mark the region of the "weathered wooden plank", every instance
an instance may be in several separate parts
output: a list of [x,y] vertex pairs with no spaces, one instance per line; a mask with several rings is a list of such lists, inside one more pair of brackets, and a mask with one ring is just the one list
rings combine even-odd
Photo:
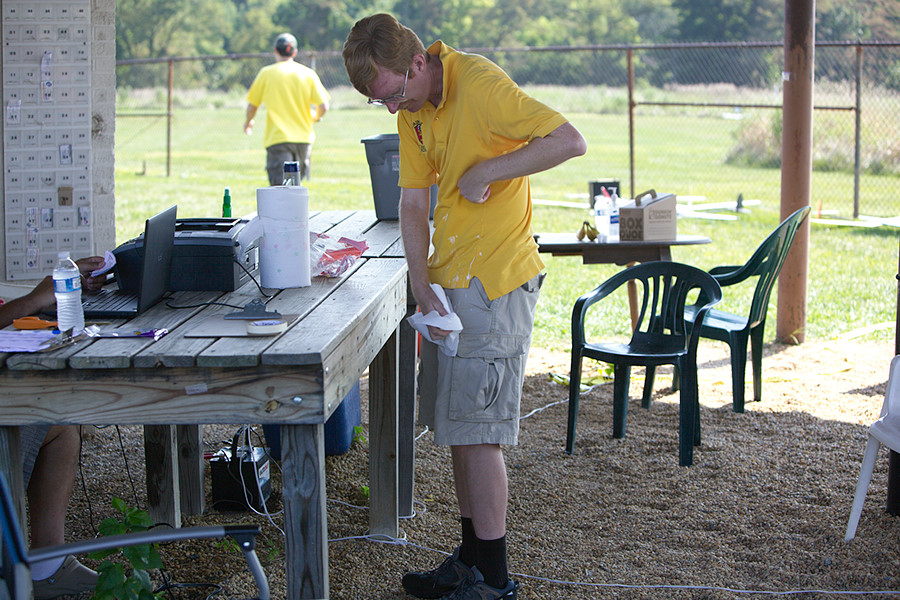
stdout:
[[7,425],[35,423],[138,424],[165,422],[175,424],[222,423],[324,423],[323,390],[315,368],[295,368],[258,367],[250,369],[185,369],[67,370],[55,372],[53,378],[47,378],[46,374],[22,371],[0,371],[0,423]]
[[385,302],[401,302],[405,307],[406,271],[405,261],[394,259],[362,261],[360,268],[300,323],[280,337],[277,342],[262,354],[262,364],[322,364],[325,357],[330,356],[345,337],[347,332],[354,330],[361,320],[371,319]]
[[177,456],[181,502],[181,509],[183,514],[190,515],[202,514],[205,509],[205,491],[203,482],[205,463],[203,456],[202,433],[201,427],[197,425],[177,425],[176,430]]
[[309,221],[309,228],[311,232],[322,233],[326,233],[337,224],[342,222],[351,216],[351,212],[334,210],[332,211],[322,211],[314,215],[311,215]]
[[71,357],[91,346],[95,340],[83,339],[71,345],[46,352],[22,353],[13,354],[8,357],[5,368],[12,370],[62,370],[67,368]]
[[179,481],[175,427],[166,425],[145,425],[144,430],[144,438],[148,501],[148,513],[153,522],[159,524],[164,523],[176,527],[181,527],[181,510],[179,490]]
[[366,237],[365,232],[378,222],[373,211],[356,211],[350,216],[336,224],[326,232],[328,236],[335,238],[346,237],[356,240],[364,239]]
[[324,425],[281,425],[284,516],[286,544],[286,570],[290,575],[287,579],[287,598],[291,600],[312,598],[320,599],[329,598],[327,525],[325,477]]
[[397,408],[399,336],[395,331],[369,368],[369,428],[369,479],[370,487],[369,534],[384,535],[393,538],[398,537],[398,415]]
[[393,286],[391,293],[383,298],[381,302],[375,305],[366,319],[359,320],[353,328],[345,332],[340,343],[324,360],[323,378],[324,396],[326,415],[330,415],[338,406],[347,393],[358,381],[360,373],[371,364],[381,350],[385,340],[389,339],[403,315],[403,307],[405,303],[404,286],[401,281],[401,285]]
[[[412,517],[414,513],[413,503],[414,497],[415,431],[417,350],[417,333],[404,318],[399,328],[398,405],[398,510],[401,517]],[[416,310],[414,302],[408,309],[407,316]]]
[[384,251],[381,256],[384,257],[405,257],[405,250],[403,245],[402,238],[398,238],[396,242],[395,242]]
[[[200,307],[179,311],[189,318],[170,329],[169,333],[154,344],[143,347],[133,358],[133,367],[138,368],[175,367],[190,367],[195,365],[197,355],[214,343],[216,338],[186,338],[185,334],[193,330],[193,325],[213,315],[223,315],[236,311],[235,306],[242,307],[259,296],[258,288],[252,282],[248,282],[239,289],[229,294],[226,299],[214,296],[206,296],[198,301],[189,301],[188,297],[172,303],[176,306],[190,306],[207,303],[206,307]],[[222,305],[226,303],[231,306]]]
[[[92,369],[97,368],[116,369],[132,367],[135,356],[145,349],[154,344],[152,338],[119,338],[115,339],[99,339],[73,355],[69,360],[69,366],[76,369]],[[172,310],[166,306],[166,301],[162,301],[126,323],[129,329],[140,330],[163,328],[173,330],[197,313],[199,309]],[[222,295],[218,292],[186,292],[174,294],[170,302],[177,306],[194,304],[213,300]],[[55,351],[47,354],[52,355],[60,351]]]
[[400,233],[398,221],[379,221],[363,234],[369,247],[363,256],[368,257],[381,257],[388,248],[392,247],[400,239]]
[[[260,354],[279,340],[284,334],[278,336],[251,338],[223,338],[216,340],[197,356],[197,365],[207,367],[247,367],[259,364]],[[314,277],[311,281],[311,286],[281,290],[267,305],[267,310],[285,314],[298,314],[301,318],[290,327],[295,327],[299,323],[341,285],[344,280],[352,276],[356,265],[339,278]]]

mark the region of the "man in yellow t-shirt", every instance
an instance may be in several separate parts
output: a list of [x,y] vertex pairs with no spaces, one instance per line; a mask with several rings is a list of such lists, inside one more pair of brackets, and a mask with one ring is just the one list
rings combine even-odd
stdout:
[[329,96],[315,72],[294,60],[297,53],[297,40],[289,33],[283,33],[276,38],[274,49],[276,62],[261,69],[249,89],[244,130],[248,136],[252,133],[254,118],[260,105],[266,103],[267,115],[264,143],[267,151],[267,169],[270,185],[281,185],[283,181],[283,162],[299,161],[301,179],[308,178],[310,149],[315,137],[312,124],[322,119],[329,107]]
[[[508,486],[501,444],[517,444],[519,403],[543,268],[533,236],[528,175],[550,168],[587,151],[584,138],[562,115],[525,94],[499,67],[480,56],[459,52],[438,41],[426,50],[416,34],[385,13],[357,21],[344,44],[343,57],[352,85],[373,104],[383,105],[397,115],[400,141],[400,222],[412,291],[423,314],[448,314],[431,284],[441,287],[462,324],[456,351],[423,342],[421,356],[419,422],[433,428],[435,443],[450,446],[463,542],[437,569],[405,574],[401,583],[408,593],[421,598],[450,598],[454,600],[515,600],[518,584],[508,578],[506,551],[506,517]],[[429,186],[438,183],[438,199],[434,214],[433,253],[429,255]],[[431,327],[429,336],[438,343],[450,332]]]

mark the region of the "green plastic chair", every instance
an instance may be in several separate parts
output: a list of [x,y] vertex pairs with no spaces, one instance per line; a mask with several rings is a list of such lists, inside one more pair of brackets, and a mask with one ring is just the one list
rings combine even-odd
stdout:
[[[763,344],[765,324],[771,292],[800,226],[811,210],[807,206],[796,211],[781,223],[763,242],[743,266],[718,266],[709,271],[723,288],[740,283],[753,277],[758,277],[748,315],[738,315],[715,309],[709,311],[701,323],[701,337],[722,341],[730,345],[733,393],[733,411],[739,413],[745,412],[745,393],[744,389],[748,339],[750,343],[753,379],[754,401],[761,401]],[[702,298],[698,298],[697,303],[686,308],[685,319],[690,323],[700,323],[696,317],[704,303]]]
[[[680,398],[679,465],[690,466],[693,460],[693,446],[700,444],[699,410],[696,353],[700,331],[695,327],[692,332],[685,320],[685,308],[692,290],[699,289],[706,301],[697,307],[696,322],[701,324],[708,309],[721,300],[721,290],[714,278],[704,271],[688,265],[667,261],[656,261],[639,264],[619,272],[576,301],[572,316],[572,358],[569,389],[569,406],[566,453],[573,454],[580,389],[582,356],[614,365],[614,391],[613,438],[624,438],[631,366],[651,367],[660,364],[673,364],[682,370],[683,378]],[[643,291],[637,323],[629,343],[597,343],[587,341],[585,335],[585,318],[591,306],[627,284],[632,279]],[[643,405],[647,406],[652,391],[652,380],[645,380]]]

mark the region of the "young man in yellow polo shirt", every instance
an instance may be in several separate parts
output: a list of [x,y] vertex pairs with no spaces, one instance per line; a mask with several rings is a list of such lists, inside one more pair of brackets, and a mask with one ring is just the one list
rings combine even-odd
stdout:
[[[508,486],[501,444],[517,444],[519,404],[543,267],[533,236],[528,175],[550,168],[587,151],[584,138],[563,116],[525,94],[499,67],[482,57],[459,52],[438,41],[426,50],[416,34],[385,13],[357,21],[344,45],[343,56],[352,85],[374,104],[381,104],[397,115],[400,141],[400,220],[412,291],[423,314],[448,314],[431,284],[439,284],[463,325],[454,357],[428,342],[422,345],[419,422],[432,427],[436,444],[450,446],[463,542],[445,562],[431,571],[407,573],[402,580],[405,590],[416,597],[462,600],[516,599],[517,583],[508,578],[506,551],[506,518]],[[429,187],[436,182],[439,189],[434,218],[433,253],[429,256]],[[431,338],[438,340],[450,332],[430,327]]]
[[276,38],[274,49],[276,62],[261,69],[248,91],[244,129],[247,136],[252,133],[254,118],[260,105],[266,104],[266,126],[263,143],[267,151],[266,167],[270,185],[281,185],[283,181],[283,162],[299,161],[301,180],[308,178],[310,149],[315,139],[313,123],[319,121],[327,112],[329,105],[329,95],[315,72],[294,60],[297,54],[297,42],[294,36],[284,32]]

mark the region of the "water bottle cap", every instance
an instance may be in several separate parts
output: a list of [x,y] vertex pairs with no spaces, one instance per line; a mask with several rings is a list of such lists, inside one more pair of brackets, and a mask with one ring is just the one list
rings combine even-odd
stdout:
[[68,251],[59,251],[58,254],[58,258],[62,259],[63,258],[69,258],[70,256],[70,252]]

